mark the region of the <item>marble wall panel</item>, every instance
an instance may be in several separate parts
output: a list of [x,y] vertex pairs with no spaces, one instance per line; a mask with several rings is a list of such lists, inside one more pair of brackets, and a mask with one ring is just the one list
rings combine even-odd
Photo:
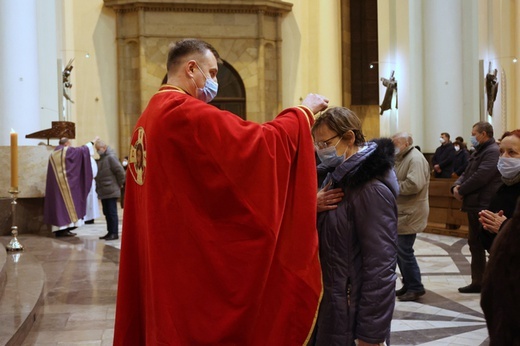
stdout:
[[[54,149],[54,147],[45,145],[38,145],[36,146],[18,146],[18,153],[19,187],[19,198],[42,197],[45,195],[45,187],[48,159],[50,154]],[[8,191],[11,184],[10,170],[11,166],[10,150],[10,146],[0,146],[0,167],[2,167],[2,172],[0,175],[0,197],[9,197]]]

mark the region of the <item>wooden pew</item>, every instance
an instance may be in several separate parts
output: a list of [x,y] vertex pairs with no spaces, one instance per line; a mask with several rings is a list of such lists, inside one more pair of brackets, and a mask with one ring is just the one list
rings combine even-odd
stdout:
[[460,210],[462,203],[454,198],[451,194],[450,189],[456,179],[449,179],[431,178],[429,186],[429,214],[427,227],[425,231],[431,233],[450,235],[467,238],[467,224],[468,226],[467,214]]

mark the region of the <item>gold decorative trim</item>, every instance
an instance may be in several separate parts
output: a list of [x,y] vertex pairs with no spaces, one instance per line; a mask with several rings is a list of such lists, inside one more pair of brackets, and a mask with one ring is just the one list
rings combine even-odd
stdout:
[[307,122],[308,120],[309,127],[312,127],[311,121],[311,117],[314,122],[314,116],[311,110],[311,109],[306,106],[302,105],[298,105],[300,106],[296,106],[296,108],[303,112],[305,114]]
[[[307,337],[303,344],[304,346],[308,345],[309,342],[316,325],[319,311],[319,307],[320,307],[324,292],[323,278],[322,274],[320,278],[321,284],[321,290],[315,314],[312,325],[309,332]],[[320,263],[319,259],[319,255],[317,251],[318,260]],[[321,267],[321,262],[320,264],[320,269]]]
[[108,0],[104,0],[104,6],[113,8],[116,13],[128,13],[141,11],[150,12],[187,12],[210,13],[220,13],[259,14],[275,17],[280,16],[290,12],[292,8],[292,4],[279,1],[245,2],[241,4],[233,3],[225,3],[225,1],[220,4],[199,2],[195,3],[159,3],[155,2],[146,3],[134,1]]
[[[73,200],[70,188],[66,174],[66,168],[65,164],[66,152],[69,147],[65,147],[60,150],[55,151],[51,154],[50,161],[52,167],[66,208],[72,223],[78,221],[78,219]],[[62,226],[61,224],[56,226]]]
[[167,92],[177,92],[185,94],[189,94],[187,92],[179,87],[167,84],[163,84],[160,88],[156,93],[157,94]]

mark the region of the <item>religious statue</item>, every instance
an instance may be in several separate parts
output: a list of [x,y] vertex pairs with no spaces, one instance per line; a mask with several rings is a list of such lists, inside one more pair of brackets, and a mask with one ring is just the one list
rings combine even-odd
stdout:
[[493,115],[493,106],[497,96],[498,88],[499,83],[497,79],[497,69],[494,69],[493,73],[491,73],[491,63],[490,61],[487,75],[485,81],[486,85],[487,107],[488,114],[491,116]]
[[387,78],[381,78],[382,83],[386,88],[385,96],[384,97],[382,104],[380,105],[381,109],[380,114],[381,115],[387,110],[391,109],[391,104],[394,91],[395,89],[396,95],[396,109],[398,108],[397,97],[397,82],[394,76],[395,71],[392,71],[390,78],[386,79]]
[[74,58],[71,58],[62,73],[63,83],[63,95],[66,99],[72,103],[74,103],[74,102],[70,97],[67,92],[67,89],[71,89],[72,88],[72,84],[69,80],[70,75],[73,68],[72,62],[74,61]]

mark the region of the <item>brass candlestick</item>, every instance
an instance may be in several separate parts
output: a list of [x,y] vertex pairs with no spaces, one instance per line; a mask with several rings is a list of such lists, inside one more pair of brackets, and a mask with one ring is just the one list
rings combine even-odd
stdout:
[[23,251],[24,249],[23,245],[19,242],[17,238],[18,232],[18,228],[15,224],[16,208],[17,203],[16,201],[18,193],[20,192],[17,187],[13,187],[8,191],[11,196],[12,200],[11,204],[12,210],[12,223],[11,232],[13,236],[13,237],[9,243],[6,247],[7,252],[8,251]]

